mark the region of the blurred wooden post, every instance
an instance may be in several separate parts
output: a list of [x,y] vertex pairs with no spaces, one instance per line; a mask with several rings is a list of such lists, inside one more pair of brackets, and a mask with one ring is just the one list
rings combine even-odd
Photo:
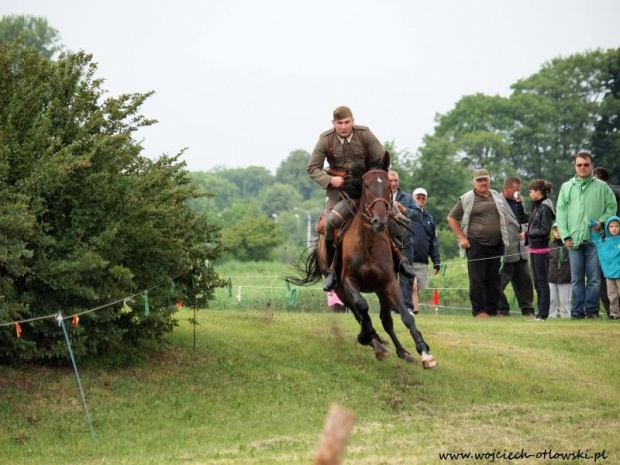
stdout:
[[342,463],[344,455],[355,421],[355,416],[353,412],[333,403],[330,409],[317,449],[314,465],[338,465]]

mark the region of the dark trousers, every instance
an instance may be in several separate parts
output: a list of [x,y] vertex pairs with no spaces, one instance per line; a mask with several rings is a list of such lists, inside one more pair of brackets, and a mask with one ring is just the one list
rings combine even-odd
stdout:
[[534,289],[531,276],[529,272],[527,260],[520,260],[513,262],[505,262],[502,269],[501,276],[501,289],[502,291],[500,299],[499,314],[508,315],[510,311],[510,306],[504,292],[508,284],[511,283],[515,295],[520,309],[523,315],[534,315],[533,302],[533,295]]
[[500,273],[501,257],[504,253],[504,248],[502,243],[495,246],[486,246],[469,239],[470,247],[467,251],[469,283],[470,285],[470,297],[473,317],[483,312],[492,315],[497,315],[500,302],[501,290],[501,278]]
[[537,317],[543,319],[547,319],[549,314],[550,300],[550,291],[548,281],[548,253],[542,254],[530,254],[533,278],[538,300],[538,313]]
[[[412,288],[414,280],[406,277],[399,273],[399,283],[404,300],[405,305],[406,309],[413,310],[412,292]],[[418,308],[414,310],[419,310]]]

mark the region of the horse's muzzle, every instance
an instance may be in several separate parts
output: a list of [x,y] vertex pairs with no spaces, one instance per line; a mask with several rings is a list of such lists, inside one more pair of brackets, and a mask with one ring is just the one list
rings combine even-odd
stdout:
[[374,217],[371,219],[371,223],[374,231],[379,233],[385,231],[388,225],[389,218],[390,217],[386,216],[380,218]]

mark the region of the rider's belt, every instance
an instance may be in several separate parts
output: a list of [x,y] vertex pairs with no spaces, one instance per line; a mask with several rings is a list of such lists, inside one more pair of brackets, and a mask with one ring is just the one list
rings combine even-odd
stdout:
[[342,171],[336,170],[332,168],[327,168],[326,170],[325,168],[325,173],[331,176],[339,176],[344,178],[345,177],[349,175],[350,174],[346,171]]

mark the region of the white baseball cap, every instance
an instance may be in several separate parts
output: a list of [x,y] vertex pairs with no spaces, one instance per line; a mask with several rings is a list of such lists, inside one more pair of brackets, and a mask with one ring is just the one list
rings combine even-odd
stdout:
[[427,197],[428,197],[427,191],[423,188],[419,187],[415,189],[412,194],[414,197],[419,194],[421,194]]

